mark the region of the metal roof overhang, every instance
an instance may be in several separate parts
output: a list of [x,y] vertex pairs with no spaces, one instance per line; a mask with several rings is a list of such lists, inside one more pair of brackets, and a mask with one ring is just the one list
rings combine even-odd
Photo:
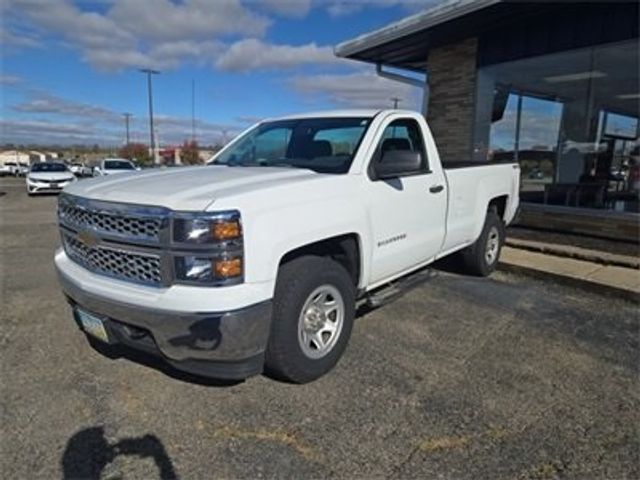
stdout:
[[554,8],[553,3],[515,2],[506,2],[502,0],[455,0],[397,22],[381,29],[342,43],[336,46],[335,54],[340,57],[404,69],[424,72],[429,51],[433,48],[479,35],[485,31],[497,28],[501,25],[508,25],[516,19],[531,14],[537,14]]

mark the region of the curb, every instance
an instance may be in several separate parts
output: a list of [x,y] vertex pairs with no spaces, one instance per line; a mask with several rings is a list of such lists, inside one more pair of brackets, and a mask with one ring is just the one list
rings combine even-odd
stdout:
[[640,294],[632,290],[595,282],[585,279],[578,278],[547,271],[505,262],[501,260],[498,266],[498,270],[506,272],[526,275],[543,280],[549,280],[560,284],[578,288],[600,294],[600,295],[607,294],[636,303],[640,303]]
[[636,270],[640,269],[640,258],[630,256],[613,254],[599,251],[554,244],[550,244],[534,241],[525,240],[517,238],[507,238],[505,244],[513,248],[541,253],[561,257],[578,259],[607,266],[617,266]]

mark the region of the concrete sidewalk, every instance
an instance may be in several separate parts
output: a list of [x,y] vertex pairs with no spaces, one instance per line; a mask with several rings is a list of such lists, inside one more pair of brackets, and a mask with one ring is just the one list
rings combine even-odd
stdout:
[[613,257],[623,257],[595,251],[582,252],[574,247],[569,247],[550,244],[542,245],[533,245],[529,242],[521,240],[515,241],[509,240],[502,250],[500,269],[525,273],[543,278],[551,278],[562,282],[593,289],[602,292],[608,292],[635,301],[640,301],[640,271],[637,267],[638,263],[636,257],[617,258]]
[[604,265],[610,265],[634,269],[640,269],[640,250],[636,251],[636,255],[626,255],[589,248],[585,248],[576,246],[549,242],[543,242],[535,240],[507,237],[505,244],[510,247],[559,256],[577,259]]

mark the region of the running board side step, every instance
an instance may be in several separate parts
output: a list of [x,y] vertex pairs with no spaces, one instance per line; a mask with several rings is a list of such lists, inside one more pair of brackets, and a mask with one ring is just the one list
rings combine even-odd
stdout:
[[366,305],[371,308],[377,308],[396,299],[418,286],[436,277],[437,273],[432,268],[427,268],[418,271],[407,276],[389,283],[389,284],[365,295],[363,299],[362,304]]

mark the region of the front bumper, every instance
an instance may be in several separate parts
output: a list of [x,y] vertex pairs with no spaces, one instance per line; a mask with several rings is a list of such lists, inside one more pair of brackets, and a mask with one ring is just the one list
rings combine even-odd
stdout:
[[63,291],[74,309],[79,307],[101,318],[112,342],[160,356],[171,365],[181,370],[200,375],[219,378],[245,378],[262,372],[264,353],[270,330],[271,310],[271,299],[236,310],[216,312],[180,312],[133,305],[106,298],[84,290],[58,267],[58,274]]
[[63,183],[35,182],[27,182],[27,188],[28,192],[32,194],[39,193],[58,193],[62,191],[64,187],[73,182],[71,181]]

